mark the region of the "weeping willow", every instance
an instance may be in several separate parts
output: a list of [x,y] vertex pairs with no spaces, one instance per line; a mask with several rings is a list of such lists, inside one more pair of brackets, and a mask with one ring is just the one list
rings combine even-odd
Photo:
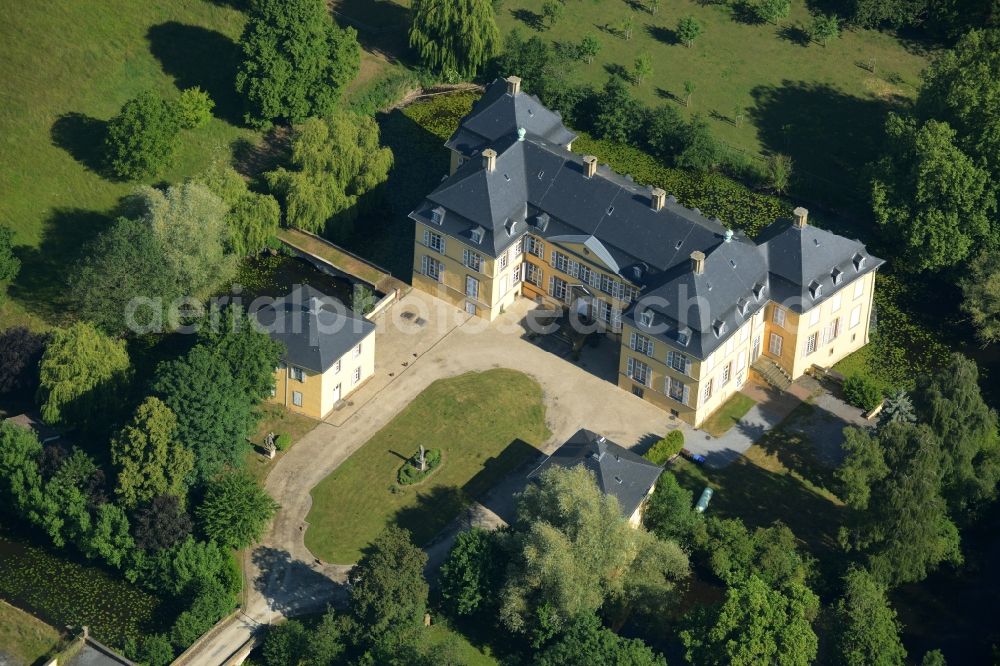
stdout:
[[461,75],[472,77],[493,56],[499,51],[500,37],[490,0],[413,0],[411,9],[413,18],[409,34],[409,45],[416,50],[425,65],[437,71],[453,71]]

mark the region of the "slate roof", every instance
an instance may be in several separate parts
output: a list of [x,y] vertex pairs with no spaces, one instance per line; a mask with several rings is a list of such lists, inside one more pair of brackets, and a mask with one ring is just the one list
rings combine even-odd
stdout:
[[[651,310],[654,325],[643,329],[652,336],[698,358],[706,358],[770,299],[799,312],[818,304],[860,275],[877,269],[885,262],[869,254],[862,243],[807,225],[801,229],[784,219],[771,224],[754,243],[737,230],[729,236],[721,221],[680,205],[672,195],[659,211],[651,207],[651,189],[600,164],[594,177],[587,178],[582,157],[566,149],[563,135],[535,98],[522,93],[510,96],[504,79],[496,80],[445,145],[469,156],[489,147],[497,152],[493,172],[486,171],[482,156],[469,160],[441,182],[410,215],[413,220],[432,225],[495,258],[528,231],[546,240],[584,243],[601,262],[641,289],[639,300],[622,316],[623,322],[641,323],[641,312]],[[693,275],[690,257],[695,250],[706,254],[704,275]],[[484,141],[477,143],[468,138],[473,135]],[[525,107],[533,111],[525,120]],[[843,280],[834,282],[838,271]]]
[[519,128],[524,128],[529,134],[563,146],[569,145],[577,136],[562,123],[561,115],[545,107],[535,96],[520,91],[516,96],[509,93],[506,79],[497,79],[486,88],[484,95],[473,105],[472,110],[460,122],[459,128],[445,144],[449,149],[456,150],[467,157],[472,157],[502,137],[516,133]]
[[272,339],[286,345],[285,362],[322,374],[340,358],[374,332],[375,324],[345,307],[339,300],[327,296],[309,285],[299,285],[286,297],[276,300],[273,305],[265,306],[256,312],[257,321],[269,334]]
[[[871,255],[861,241],[849,239],[808,224],[801,228],[786,220],[778,220],[767,227],[758,238],[761,251],[766,255],[770,271],[774,277],[774,292],[772,299],[800,314],[832,296],[842,287],[862,275],[875,270],[886,262]],[[834,278],[835,272],[841,272],[841,279],[838,283]]]
[[587,429],[581,429],[568,440],[538,467],[528,475],[528,479],[536,479],[546,470],[554,466],[569,468],[581,465],[592,472],[599,487],[604,493],[616,497],[624,517],[630,517],[640,505],[663,471],[663,468]]

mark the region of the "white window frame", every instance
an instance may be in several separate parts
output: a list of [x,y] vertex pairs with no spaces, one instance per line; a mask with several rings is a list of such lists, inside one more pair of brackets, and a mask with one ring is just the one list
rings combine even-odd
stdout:
[[675,351],[668,351],[666,362],[668,367],[678,372],[687,376],[690,376],[691,364],[692,366],[691,360],[683,353]]
[[305,374],[303,369],[293,366],[289,366],[289,377],[292,379],[301,383],[304,383],[305,379]]
[[857,304],[852,310],[850,316],[850,321],[849,328],[852,329],[856,327],[860,324],[861,320],[861,314],[862,306]]
[[706,402],[710,400],[713,394],[714,383],[712,378],[708,378],[705,384],[703,392],[703,401]]
[[354,348],[353,353],[353,358],[356,358],[360,356],[362,352],[362,343],[360,343]]
[[544,270],[537,266],[537,265],[530,262],[524,262],[524,274],[522,280],[539,288],[542,287],[544,276]]
[[772,332],[769,339],[768,352],[774,356],[780,357],[783,345],[783,338],[781,335]]
[[482,272],[483,260],[483,256],[471,250],[465,249],[463,252],[463,264],[467,267],[478,272]]
[[292,391],[292,404],[297,407],[303,407],[303,394],[298,391]]
[[441,234],[425,229],[424,232],[424,245],[444,255],[446,248],[446,243],[444,238]]
[[[669,376],[665,381],[665,392],[668,398],[685,405],[687,405],[689,401],[690,389],[685,383]],[[680,389],[675,392],[675,388]]]
[[549,295],[557,299],[565,302],[569,293],[569,287],[567,281],[555,276],[550,276],[549,285]]
[[504,251],[499,255],[498,260],[499,270],[503,270],[507,268],[508,262],[508,252]]
[[519,264],[513,267],[511,275],[511,279],[512,287],[521,281],[522,264]]
[[803,350],[803,357],[809,356],[817,350],[818,346],[818,332],[814,332],[806,338],[806,343]]
[[632,332],[630,342],[631,350],[647,355],[645,356],[654,357],[655,353],[655,346],[653,341],[649,338],[636,332]]
[[526,236],[524,249],[529,253],[537,257],[544,259],[544,243],[536,239],[532,236]]
[[342,368],[342,361],[343,360],[339,359],[335,362],[334,367],[334,374],[339,374]]
[[775,305],[773,309],[772,315],[772,319],[773,323],[783,328],[785,323],[786,318],[784,309],[779,306]]
[[443,279],[445,268],[443,263],[430,256],[424,255],[420,258],[422,264],[421,269],[421,273],[439,283],[444,281]]
[[627,359],[627,375],[634,381],[646,387],[651,387],[652,369],[649,365],[630,356]]
[[732,368],[733,364],[731,360],[724,366],[720,376],[720,386],[724,387],[728,384],[731,379],[732,375]]
[[361,366],[355,368],[352,377],[352,383],[356,385],[360,381],[361,377]]
[[467,297],[478,300],[480,284],[478,279],[468,275],[466,276],[465,293]]

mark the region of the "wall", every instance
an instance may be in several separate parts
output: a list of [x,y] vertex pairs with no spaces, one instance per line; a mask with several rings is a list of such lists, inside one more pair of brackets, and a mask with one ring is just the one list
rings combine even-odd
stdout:
[[[499,305],[493,300],[496,289],[494,285],[495,265],[496,261],[486,254],[483,247],[474,247],[444,233],[439,226],[416,223],[412,285],[465,310],[467,302],[474,304],[479,315],[491,320],[499,314]],[[442,263],[445,268],[441,281],[437,282],[422,273],[422,256],[427,256]],[[424,244],[424,231],[441,235],[444,240],[444,254]],[[464,264],[464,250],[475,252],[482,257],[481,269],[476,271]],[[476,300],[465,295],[467,275],[479,280],[479,296]]]

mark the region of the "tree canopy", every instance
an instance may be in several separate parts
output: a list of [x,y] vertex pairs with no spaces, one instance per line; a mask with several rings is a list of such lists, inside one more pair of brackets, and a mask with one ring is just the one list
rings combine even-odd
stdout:
[[844,593],[833,606],[835,648],[839,663],[849,666],[903,666],[907,654],[899,636],[901,627],[883,589],[865,569],[851,569],[844,577]]
[[136,180],[156,175],[169,163],[176,145],[180,128],[174,108],[171,104],[151,91],[145,91],[125,103],[118,114],[108,122],[105,143],[105,158],[109,169],[117,177],[128,180]]
[[229,472],[209,482],[202,502],[195,511],[202,533],[218,543],[232,549],[242,549],[259,540],[271,519],[279,507],[254,478],[243,472]]
[[313,232],[329,231],[337,238],[347,238],[353,229],[353,224],[367,202],[364,197],[386,180],[393,161],[391,149],[380,146],[378,126],[373,118],[348,112],[339,112],[324,118],[312,118],[296,127],[292,145],[291,169],[282,167],[265,175],[269,185],[284,203],[287,224]]
[[888,152],[875,166],[876,174],[872,184],[873,209],[877,220],[891,238],[902,246],[902,254],[918,269],[938,269],[951,266],[966,258],[973,249],[987,239],[996,209],[995,193],[984,163],[965,154],[957,144],[955,131],[945,122],[930,120],[922,123],[890,113],[886,126]]
[[983,250],[970,262],[967,275],[959,281],[963,294],[962,310],[970,319],[976,330],[977,337],[984,346],[1000,343],[1000,252]]
[[754,574],[728,588],[725,601],[716,607],[703,608],[695,612],[689,620],[689,626],[680,633],[688,661],[697,664],[752,666],[763,663],[804,666],[814,662],[818,649],[818,639],[811,626],[819,607],[819,599],[807,588],[797,583],[776,591]]
[[33,332],[24,327],[13,327],[0,332],[0,394],[18,392],[23,392],[27,395],[32,395],[37,388],[39,376],[39,364],[48,338],[46,334]]
[[640,640],[622,638],[609,629],[602,627],[597,615],[583,615],[561,636],[539,654],[535,662],[539,666],[577,666],[583,664],[601,664],[611,666],[667,666],[664,658],[654,652]]
[[409,32],[409,43],[419,56],[424,65],[438,72],[452,72],[464,77],[473,77],[499,51],[501,39],[490,0],[412,0],[411,5],[412,22]]
[[111,406],[121,401],[117,393],[129,372],[129,358],[123,341],[113,340],[103,335],[89,323],[79,322],[67,328],[55,330],[42,356],[39,367],[40,378],[37,397],[42,417],[48,424],[85,425],[96,419],[106,420],[114,411]]
[[283,344],[272,340],[268,334],[260,329],[255,319],[237,306],[229,306],[214,314],[220,316],[206,318],[199,329],[198,341],[212,350],[216,357],[227,362],[238,393],[252,403],[257,403],[269,397],[274,387],[274,372],[286,350]]
[[20,270],[21,265],[20,260],[13,254],[13,231],[7,226],[0,225],[0,306],[4,301],[6,293],[6,285],[14,280]]
[[195,467],[197,479],[205,482],[227,465],[237,468],[241,467],[248,446],[245,440],[254,424],[250,400],[239,392],[228,361],[203,345],[197,345],[183,357],[163,363],[157,369],[152,391],[178,416],[177,436],[180,441],[188,444],[195,453]]
[[230,208],[224,217],[229,230],[234,253],[238,256],[251,256],[260,253],[277,233],[280,221],[280,206],[273,196],[251,191],[244,177],[230,166],[217,165],[193,180],[204,185],[223,201]]
[[553,468],[544,472],[538,483],[529,485],[519,498],[506,582],[501,593],[500,619],[512,631],[525,634],[538,646],[582,616],[595,613],[599,608],[613,615],[631,607],[655,612],[671,602],[676,583],[688,575],[687,557],[676,543],[660,541],[644,530],[631,527],[620,511],[616,500],[599,490],[591,473],[581,466],[570,469]]
[[126,508],[133,508],[140,503],[147,502],[160,495],[170,494],[183,499],[186,495],[188,478],[194,467],[194,456],[190,449],[177,440],[177,417],[162,401],[154,397],[149,397],[139,406],[132,420],[111,442],[111,459],[117,470],[118,482],[116,492]]
[[332,112],[345,86],[357,75],[360,65],[360,48],[353,28],[340,28],[333,22],[325,3],[320,0],[251,0],[248,21],[240,40],[242,60],[235,78],[236,90],[245,96],[245,120],[250,124],[265,126],[276,120],[298,123],[310,116],[322,116]]

